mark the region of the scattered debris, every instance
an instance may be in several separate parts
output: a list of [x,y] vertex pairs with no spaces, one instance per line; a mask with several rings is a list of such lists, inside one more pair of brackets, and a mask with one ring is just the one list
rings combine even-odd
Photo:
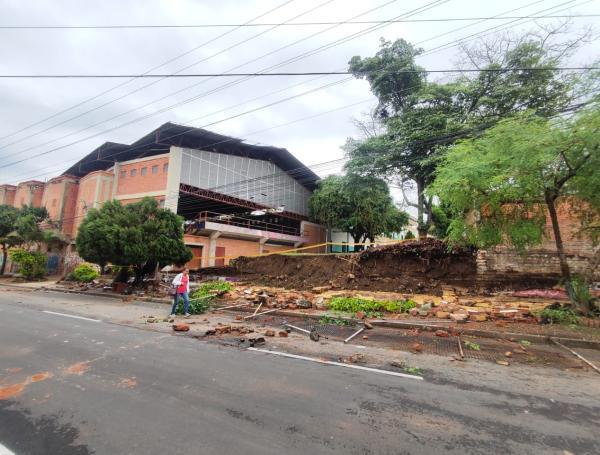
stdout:
[[190,326],[188,324],[182,323],[178,323],[172,325],[173,330],[179,332],[186,332],[190,330]]
[[320,337],[319,333],[318,333],[316,328],[314,328],[310,331],[309,336],[309,337],[311,340],[316,342],[319,341]]
[[274,337],[275,335],[275,331],[271,329],[267,329],[264,334],[266,335],[264,336],[270,337]]
[[509,366],[511,364],[507,361],[503,360],[496,360],[496,363],[499,365],[505,366]]
[[513,353],[510,351],[506,351],[504,355],[509,358],[513,356]]
[[286,331],[279,331],[278,334],[279,337],[288,337],[288,332]]
[[423,346],[422,344],[417,342],[412,345],[412,350],[415,352],[422,352],[423,348]]
[[448,337],[451,335],[445,330],[437,330],[435,333],[436,336],[441,337]]
[[347,343],[355,337],[364,331],[365,329],[366,328],[362,327],[359,329],[351,335],[344,340],[344,343]]

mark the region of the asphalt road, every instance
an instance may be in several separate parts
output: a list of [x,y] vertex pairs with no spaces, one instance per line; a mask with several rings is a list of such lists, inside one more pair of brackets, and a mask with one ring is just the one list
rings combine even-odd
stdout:
[[600,400],[592,390],[587,401],[576,403],[534,396],[512,388],[510,382],[482,384],[467,376],[461,381],[445,381],[439,378],[416,380],[330,366],[202,342],[185,336],[175,336],[119,325],[67,317],[16,304],[13,297],[0,295],[0,453],[81,455],[88,454],[332,454],[575,454],[600,453]]

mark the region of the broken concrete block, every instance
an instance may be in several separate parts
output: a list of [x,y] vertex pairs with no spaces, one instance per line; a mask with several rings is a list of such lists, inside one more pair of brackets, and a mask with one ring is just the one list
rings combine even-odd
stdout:
[[297,307],[303,309],[309,309],[313,306],[312,305],[308,300],[304,299],[298,299],[296,302]]
[[279,331],[278,334],[279,337],[288,337],[288,332],[286,331]]
[[320,287],[316,287],[312,288],[312,292],[319,294],[327,291],[331,289],[331,286],[318,286]]
[[324,297],[320,296],[317,296],[313,301],[313,306],[318,310],[322,310],[326,309],[325,300],[324,302]]
[[485,314],[470,314],[469,316],[469,320],[476,322],[483,322],[487,320],[487,315]]
[[453,313],[449,315],[450,319],[451,319],[456,322],[463,322],[467,320],[468,316],[467,314],[459,313]]
[[503,366],[508,366],[511,364],[507,361],[503,360],[496,360],[496,363]]
[[275,331],[271,329],[267,329],[266,331],[265,329],[265,336],[272,337],[276,336],[275,335]]
[[445,311],[437,311],[436,313],[436,317],[440,319],[448,319],[450,315],[450,313]]

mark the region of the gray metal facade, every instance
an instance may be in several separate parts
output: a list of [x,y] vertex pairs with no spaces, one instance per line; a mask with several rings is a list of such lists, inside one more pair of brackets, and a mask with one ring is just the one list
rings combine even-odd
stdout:
[[311,192],[303,186],[285,172],[271,162],[267,161],[193,149],[182,148],[181,176],[180,181],[198,188],[205,189],[265,205],[274,208],[284,206],[286,211],[302,215],[308,215],[308,200]]

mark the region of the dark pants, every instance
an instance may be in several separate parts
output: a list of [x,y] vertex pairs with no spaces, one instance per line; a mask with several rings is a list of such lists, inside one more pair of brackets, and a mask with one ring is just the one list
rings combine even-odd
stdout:
[[188,314],[189,306],[189,299],[188,294],[189,293],[185,292],[183,293],[179,293],[175,294],[174,299],[174,301],[172,309],[171,314],[175,314],[178,306],[179,298],[182,297],[184,301],[184,314]]

